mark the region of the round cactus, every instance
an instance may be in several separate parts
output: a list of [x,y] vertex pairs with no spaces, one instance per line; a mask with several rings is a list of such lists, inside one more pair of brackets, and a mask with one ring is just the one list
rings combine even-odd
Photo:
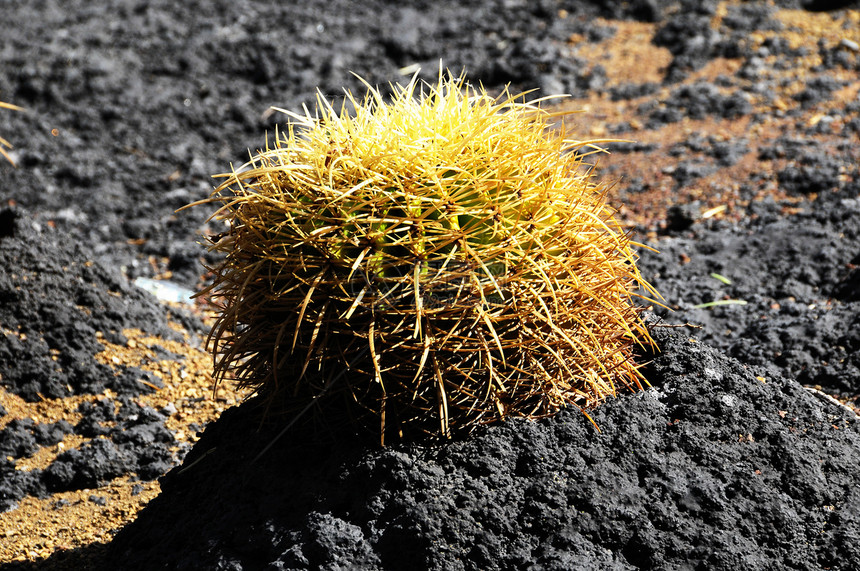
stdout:
[[566,138],[563,130],[549,129],[553,114],[506,94],[496,99],[452,76],[440,78],[436,86],[416,81],[396,87],[389,103],[372,86],[360,102],[349,93],[339,112],[320,96],[316,113],[293,114],[289,128],[241,169],[228,175],[209,200],[222,203],[217,215],[229,221],[229,231],[215,239],[211,248],[225,254],[206,293],[221,305],[210,339],[216,359],[216,380],[232,378],[296,412],[311,403],[344,396],[356,419],[380,432],[383,440],[464,433],[478,425],[514,416],[539,418],[571,405],[584,409],[622,388],[641,388],[642,377],[632,358],[635,345],[653,343],[631,298],[641,289],[647,295],[656,294],[638,273],[630,240],[605,202],[605,188],[595,182],[580,150],[594,144]]

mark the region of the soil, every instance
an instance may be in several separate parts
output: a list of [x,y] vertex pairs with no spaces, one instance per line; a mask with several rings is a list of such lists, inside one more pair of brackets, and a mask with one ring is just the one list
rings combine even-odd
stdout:
[[[113,2],[109,9],[84,2],[12,2],[0,8],[0,100],[26,108],[24,112],[0,109],[0,132],[16,165],[0,164],[0,569],[857,569],[860,560],[860,252],[860,2],[491,1],[307,2],[300,7],[259,2]],[[645,309],[660,351],[640,355],[651,389],[609,400],[586,416],[571,411],[537,422],[509,421],[442,445],[405,444],[385,447],[343,428],[261,423],[258,400],[227,386],[212,387],[212,360],[204,348],[212,308],[187,296],[207,282],[205,238],[224,229],[207,208],[175,209],[209,195],[217,174],[239,165],[286,121],[270,107],[314,106],[317,88],[329,100],[363,87],[353,72],[374,84],[437,76],[440,63],[497,93],[505,88],[572,95],[552,102],[558,110],[584,110],[565,119],[578,138],[622,138],[594,160],[624,223],[642,244],[640,268],[665,299]]]

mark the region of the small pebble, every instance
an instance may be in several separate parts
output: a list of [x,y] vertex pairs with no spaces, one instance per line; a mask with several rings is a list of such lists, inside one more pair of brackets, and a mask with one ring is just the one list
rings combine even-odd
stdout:
[[844,37],[840,42],[840,46],[844,47],[850,50],[855,52],[860,51],[860,44]]
[[100,506],[104,506],[107,504],[107,500],[105,497],[101,496],[94,495],[90,495],[88,499],[91,502],[95,504]]

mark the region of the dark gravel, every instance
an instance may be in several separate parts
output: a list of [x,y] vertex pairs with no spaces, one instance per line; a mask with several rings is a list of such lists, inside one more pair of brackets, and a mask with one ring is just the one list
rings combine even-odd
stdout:
[[[659,240],[660,255],[643,251],[640,267],[657,285],[672,311],[658,308],[657,313],[672,323],[690,323],[702,326],[694,335],[739,359],[826,390],[858,401],[860,382],[860,292],[856,267],[860,257],[860,186],[854,181],[837,192],[827,191],[804,212],[788,217],[778,216],[764,204],[755,204],[752,209],[759,216],[731,228],[721,223],[692,226],[677,236]],[[731,304],[699,308],[701,304],[729,300]],[[683,222],[675,222],[674,228],[684,227]],[[713,274],[727,278],[728,284]],[[813,181],[821,173],[811,174]]]
[[[174,436],[165,426],[166,415],[135,403],[132,398],[164,385],[158,377],[139,368],[119,364],[110,367],[96,360],[95,355],[106,348],[101,340],[124,346],[128,341],[122,330],[135,327],[163,339],[181,341],[181,336],[168,325],[168,319],[185,325],[190,331],[205,334],[201,323],[185,311],[169,308],[133,284],[118,271],[94,262],[90,247],[33,223],[27,211],[4,209],[8,225],[5,237],[0,238],[0,322],[4,330],[0,345],[0,380],[4,388],[30,402],[85,394],[100,395],[109,389],[116,397],[79,405],[84,418],[74,426],[65,421],[49,424],[36,424],[30,419],[14,419],[0,431],[0,474],[0,511],[14,508],[23,496],[97,487],[117,477],[132,474],[147,481],[157,478],[181,460],[183,450],[177,455]],[[96,439],[80,448],[61,453],[46,470],[15,471],[15,461],[61,441],[68,433]],[[180,358],[164,351],[159,359]]]
[[162,480],[163,492],[113,541],[111,563],[134,569],[649,569],[853,568],[845,561],[860,561],[856,527],[857,476],[860,448],[856,417],[839,406],[820,401],[796,383],[780,377],[758,378],[761,373],[678,331],[655,329],[661,350],[647,370],[653,389],[607,402],[594,412],[599,434],[581,413],[565,413],[541,422],[512,421],[484,430],[469,440],[440,447],[398,446],[381,449],[344,432],[323,437],[298,430],[255,460],[262,447],[275,438],[279,426],[259,426],[253,403],[229,411],[208,429],[186,461],[187,469],[175,470]]
[[[782,203],[753,203],[743,223],[700,222],[700,204],[679,204],[669,212],[657,255],[643,253],[642,268],[675,311],[655,310],[664,323],[703,326],[653,329],[662,350],[645,371],[654,388],[608,402],[593,413],[600,433],[579,413],[565,413],[538,423],[511,421],[442,447],[399,446],[382,449],[347,432],[317,434],[299,426],[254,462],[281,426],[260,425],[254,401],[226,412],[162,482],[163,492],[113,542],[105,569],[836,569],[860,568],[860,444],[856,416],[800,386],[807,383],[855,400],[860,392],[860,222],[856,100],[811,125],[803,114],[828,102],[842,86],[828,71],[859,69],[860,57],[849,45],[793,48],[779,36],[753,50],[749,38],[756,31],[780,29],[773,15],[778,8],[857,9],[857,2],[747,2],[729,7],[719,30],[707,27],[718,3],[647,0],[556,1],[476,0],[271,3],[253,1],[200,3],[119,1],[106,8],[81,1],[39,4],[5,1],[0,29],[0,99],[24,106],[27,113],[2,112],[0,135],[13,141],[17,170],[0,161],[0,383],[26,400],[113,391],[117,396],[82,405],[80,423],[43,425],[16,419],[0,430],[0,510],[12,508],[23,496],[99,486],[117,475],[157,478],[179,463],[185,451],[172,454],[164,412],[143,408],[133,399],[158,381],[131,366],[116,371],[92,359],[102,349],[95,332],[123,344],[122,329],[132,326],[170,339],[167,316],[200,333],[200,325],[132,286],[132,280],[171,271],[176,284],[197,288],[207,257],[199,237],[220,230],[204,207],[176,213],[175,209],[210,194],[213,174],[241,163],[285,117],[267,111],[271,105],[293,109],[314,102],[315,89],[336,100],[344,87],[362,91],[352,72],[383,86],[420,65],[422,77],[433,79],[440,62],[497,92],[504,86],[625,99],[654,96],[638,110],[648,127],[674,125],[685,119],[749,119],[753,126],[769,119],[751,106],[781,87],[775,71],[796,69],[800,58],[818,49],[824,63],[796,97],[801,135],[786,135],[759,153],[762,163],[778,162],[777,185],[804,202],[800,213],[785,215]],[[616,29],[593,22],[596,16],[657,22],[655,42],[673,54],[665,86],[638,83],[607,88],[604,67],[578,57],[566,40],[574,33],[593,43],[612,36]],[[670,154],[679,166],[666,172],[679,190],[741,157],[751,141],[723,141],[694,134]],[[16,461],[72,432],[96,440],[62,454],[46,470],[16,471]],[[739,73],[713,82],[678,83],[716,57],[741,58]],[[844,146],[821,148],[817,137],[841,124]],[[656,153],[660,146],[631,144],[617,151]],[[627,173],[629,196],[637,192],[636,173]],[[699,304],[746,301],[705,308]]]

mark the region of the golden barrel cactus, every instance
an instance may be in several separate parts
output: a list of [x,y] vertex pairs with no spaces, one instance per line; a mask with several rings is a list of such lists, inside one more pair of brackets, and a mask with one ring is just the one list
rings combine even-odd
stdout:
[[428,86],[415,79],[395,89],[389,103],[372,86],[360,102],[350,94],[339,111],[319,96],[316,113],[294,114],[286,132],[224,181],[207,201],[221,203],[216,215],[229,221],[229,231],[213,240],[212,249],[225,254],[206,292],[221,308],[209,339],[216,358],[216,379],[236,379],[295,413],[325,399],[345,398],[356,419],[380,432],[382,441],[466,433],[474,426],[514,416],[536,418],[553,414],[565,406],[588,407],[621,388],[641,388],[642,377],[632,358],[635,345],[653,343],[631,299],[642,287],[647,295],[655,293],[639,275],[630,241],[605,202],[606,189],[595,182],[579,151],[594,144],[570,139],[549,124],[554,115],[510,95],[494,98],[456,78],[440,76],[438,84]]

